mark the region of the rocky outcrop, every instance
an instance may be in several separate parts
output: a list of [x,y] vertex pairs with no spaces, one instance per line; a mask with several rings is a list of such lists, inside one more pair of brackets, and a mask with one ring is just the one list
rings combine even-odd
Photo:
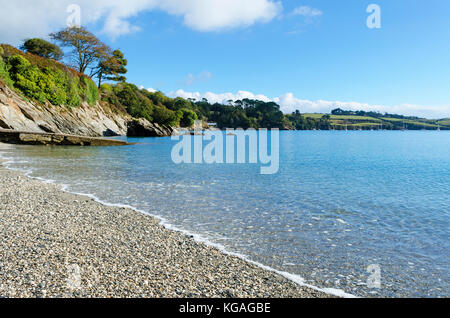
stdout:
[[84,102],[81,106],[69,109],[63,106],[55,106],[48,103],[42,104],[30,101],[19,95],[0,80],[0,129],[4,129],[40,133],[65,134],[93,137],[110,137],[122,135],[126,135],[130,137],[160,137],[171,136],[174,130],[173,128],[155,123],[151,123],[145,119],[133,119],[130,115],[113,109],[108,103],[100,102],[92,106]]
[[42,145],[55,145],[78,146],[116,146],[127,145],[128,143],[124,141],[111,139],[101,138],[71,135],[31,132],[26,132],[0,129],[0,142],[15,144]]
[[160,137],[171,136],[174,131],[172,127],[161,125],[154,123],[150,123],[148,120],[140,118],[142,119],[134,119],[128,122],[127,133],[127,137]]
[[29,101],[22,97],[12,90],[0,80],[0,128],[31,132],[65,134],[69,134],[94,137],[124,135],[127,133],[127,122],[132,119],[129,115],[113,111],[109,105],[105,103],[98,103],[92,106],[84,103],[81,106],[70,109],[63,106],[55,106],[48,103],[43,105]]

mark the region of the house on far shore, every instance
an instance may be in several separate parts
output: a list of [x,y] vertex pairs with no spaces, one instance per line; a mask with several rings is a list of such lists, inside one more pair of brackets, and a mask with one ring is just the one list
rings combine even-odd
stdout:
[[216,127],[218,127],[217,123],[211,122],[206,122],[204,127],[205,127],[206,130],[220,130]]

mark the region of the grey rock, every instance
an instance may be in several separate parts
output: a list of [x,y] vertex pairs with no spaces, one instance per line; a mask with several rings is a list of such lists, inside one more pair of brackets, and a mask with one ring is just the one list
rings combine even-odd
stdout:
[[171,136],[173,131],[171,127],[160,125],[156,123],[152,123],[145,119],[142,118],[138,119],[134,119],[128,122],[127,129],[127,137],[162,137]]
[[15,144],[38,145],[48,145],[93,146],[117,146],[128,145],[128,143],[124,141],[104,138],[90,137],[71,135],[34,132],[25,132],[14,130],[8,130],[0,129],[0,142]]
[[92,106],[84,103],[78,107],[69,109],[63,106],[55,106],[48,103],[41,105],[35,102],[27,101],[12,90],[0,80],[0,128],[31,132],[69,134],[93,137],[97,137],[117,135],[125,135],[127,131],[127,122],[131,120],[131,116],[125,114],[112,111],[106,103],[97,103]]

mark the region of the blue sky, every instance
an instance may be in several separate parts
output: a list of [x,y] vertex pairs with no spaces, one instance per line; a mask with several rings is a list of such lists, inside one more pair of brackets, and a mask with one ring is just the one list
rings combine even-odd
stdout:
[[[272,99],[280,103],[285,111],[296,109],[303,111],[325,111],[336,106],[413,114],[430,117],[450,116],[450,2],[439,0],[375,0],[371,1],[353,0],[314,0],[306,1],[284,0],[277,2],[270,0],[250,0],[238,2],[234,0],[167,0],[163,3],[157,0],[130,0],[125,2],[100,1],[94,5],[87,1],[80,1],[82,23],[86,25],[112,47],[123,50],[129,62],[128,81],[149,88],[158,89],[168,94],[219,99],[258,95],[263,99]],[[67,15],[61,4],[53,13],[43,10],[41,20],[28,30],[22,26],[16,33],[6,30],[6,40],[14,41],[29,36],[33,32],[45,32],[62,24]],[[367,6],[373,2],[381,7],[381,29],[369,29],[366,24]],[[51,7],[53,0],[44,0],[41,5]]]

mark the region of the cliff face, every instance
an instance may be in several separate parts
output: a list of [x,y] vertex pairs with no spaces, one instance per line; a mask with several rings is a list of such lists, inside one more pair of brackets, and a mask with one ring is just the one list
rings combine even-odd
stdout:
[[79,107],[72,108],[71,110],[65,107],[52,105],[48,103],[44,105],[29,101],[20,96],[0,80],[0,128],[32,132],[46,132],[62,134],[70,134],[95,137],[104,136],[123,135],[127,135],[127,124],[131,119],[130,115],[114,112],[107,103],[99,102],[93,106],[84,103]]

